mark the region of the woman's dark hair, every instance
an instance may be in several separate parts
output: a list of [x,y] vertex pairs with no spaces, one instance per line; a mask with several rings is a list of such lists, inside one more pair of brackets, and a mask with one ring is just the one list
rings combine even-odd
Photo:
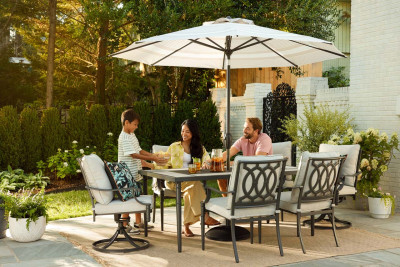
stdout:
[[[201,159],[203,155],[203,149],[201,141],[200,136],[198,125],[196,121],[191,119],[186,119],[181,125],[182,128],[185,124],[188,127],[192,135],[192,137],[190,147],[191,157],[199,158]],[[181,141],[183,141],[182,138],[181,136]],[[191,162],[193,161],[191,158]]]

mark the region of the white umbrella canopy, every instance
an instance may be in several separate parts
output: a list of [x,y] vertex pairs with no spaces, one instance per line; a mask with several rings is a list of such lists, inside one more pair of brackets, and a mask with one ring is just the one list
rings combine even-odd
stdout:
[[227,102],[225,144],[229,156],[229,148],[232,142],[230,132],[230,69],[244,68],[277,67],[299,66],[345,56],[331,42],[311,37],[272,29],[255,25],[251,20],[227,17],[210,22],[206,22],[201,26],[152,37],[135,42],[128,47],[111,55],[115,57],[140,62],[154,66],[165,66],[188,67],[223,69],[227,69]]

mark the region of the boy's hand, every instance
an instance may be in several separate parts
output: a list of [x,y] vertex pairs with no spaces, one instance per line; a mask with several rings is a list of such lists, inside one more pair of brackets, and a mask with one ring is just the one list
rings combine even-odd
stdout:
[[153,160],[155,162],[159,165],[165,165],[168,161],[169,159],[170,158],[165,155],[155,154]]

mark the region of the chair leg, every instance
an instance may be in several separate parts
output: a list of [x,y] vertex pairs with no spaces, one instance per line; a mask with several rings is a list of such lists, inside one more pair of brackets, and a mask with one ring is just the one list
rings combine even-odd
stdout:
[[250,221],[250,241],[252,245],[253,243],[253,229],[254,229],[253,225],[253,221]]
[[302,248],[303,253],[306,254],[306,253],[303,242],[301,234],[301,227],[300,220],[301,218],[300,213],[297,213],[297,227],[298,237],[299,237]]
[[333,210],[331,216],[330,214],[331,219],[333,232],[337,248],[338,247],[339,247],[338,241],[337,238],[336,231],[335,220],[334,213]]
[[153,208],[152,213],[153,211],[153,217],[152,222],[155,223],[156,207],[156,200],[157,194],[153,193]]
[[164,192],[165,191],[161,190],[160,195],[160,207],[161,223],[161,231],[164,231]]
[[311,215],[311,236],[314,236],[315,226],[315,216],[313,215]]
[[205,203],[202,202],[201,205],[201,238],[202,250],[205,250]]
[[258,222],[258,238],[260,245],[261,243],[261,232],[262,228],[261,230],[261,224],[262,220],[260,219]]
[[275,214],[276,225],[276,229],[277,237],[280,253],[281,257],[282,256],[284,255],[283,250],[281,238],[280,233],[279,215],[280,214]]
[[283,223],[284,219],[284,214],[282,213],[284,213],[282,209],[281,211],[281,220]]
[[235,220],[231,220],[231,234],[233,247],[235,259],[236,262],[239,263],[239,259],[237,249],[236,243],[235,228]]

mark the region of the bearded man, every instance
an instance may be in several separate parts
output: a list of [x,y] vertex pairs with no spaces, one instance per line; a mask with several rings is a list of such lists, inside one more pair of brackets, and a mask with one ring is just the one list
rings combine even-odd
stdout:
[[[260,119],[256,118],[246,118],[243,129],[243,136],[239,139],[231,146],[230,151],[230,156],[233,156],[242,151],[244,156],[265,155],[269,155],[273,154],[272,141],[270,137],[266,134],[261,132],[262,128],[262,124]],[[224,179],[219,179],[218,183],[220,191],[227,192],[228,180]],[[225,162],[227,156],[226,150],[223,154],[223,161]],[[224,193],[223,196],[227,196]]]

